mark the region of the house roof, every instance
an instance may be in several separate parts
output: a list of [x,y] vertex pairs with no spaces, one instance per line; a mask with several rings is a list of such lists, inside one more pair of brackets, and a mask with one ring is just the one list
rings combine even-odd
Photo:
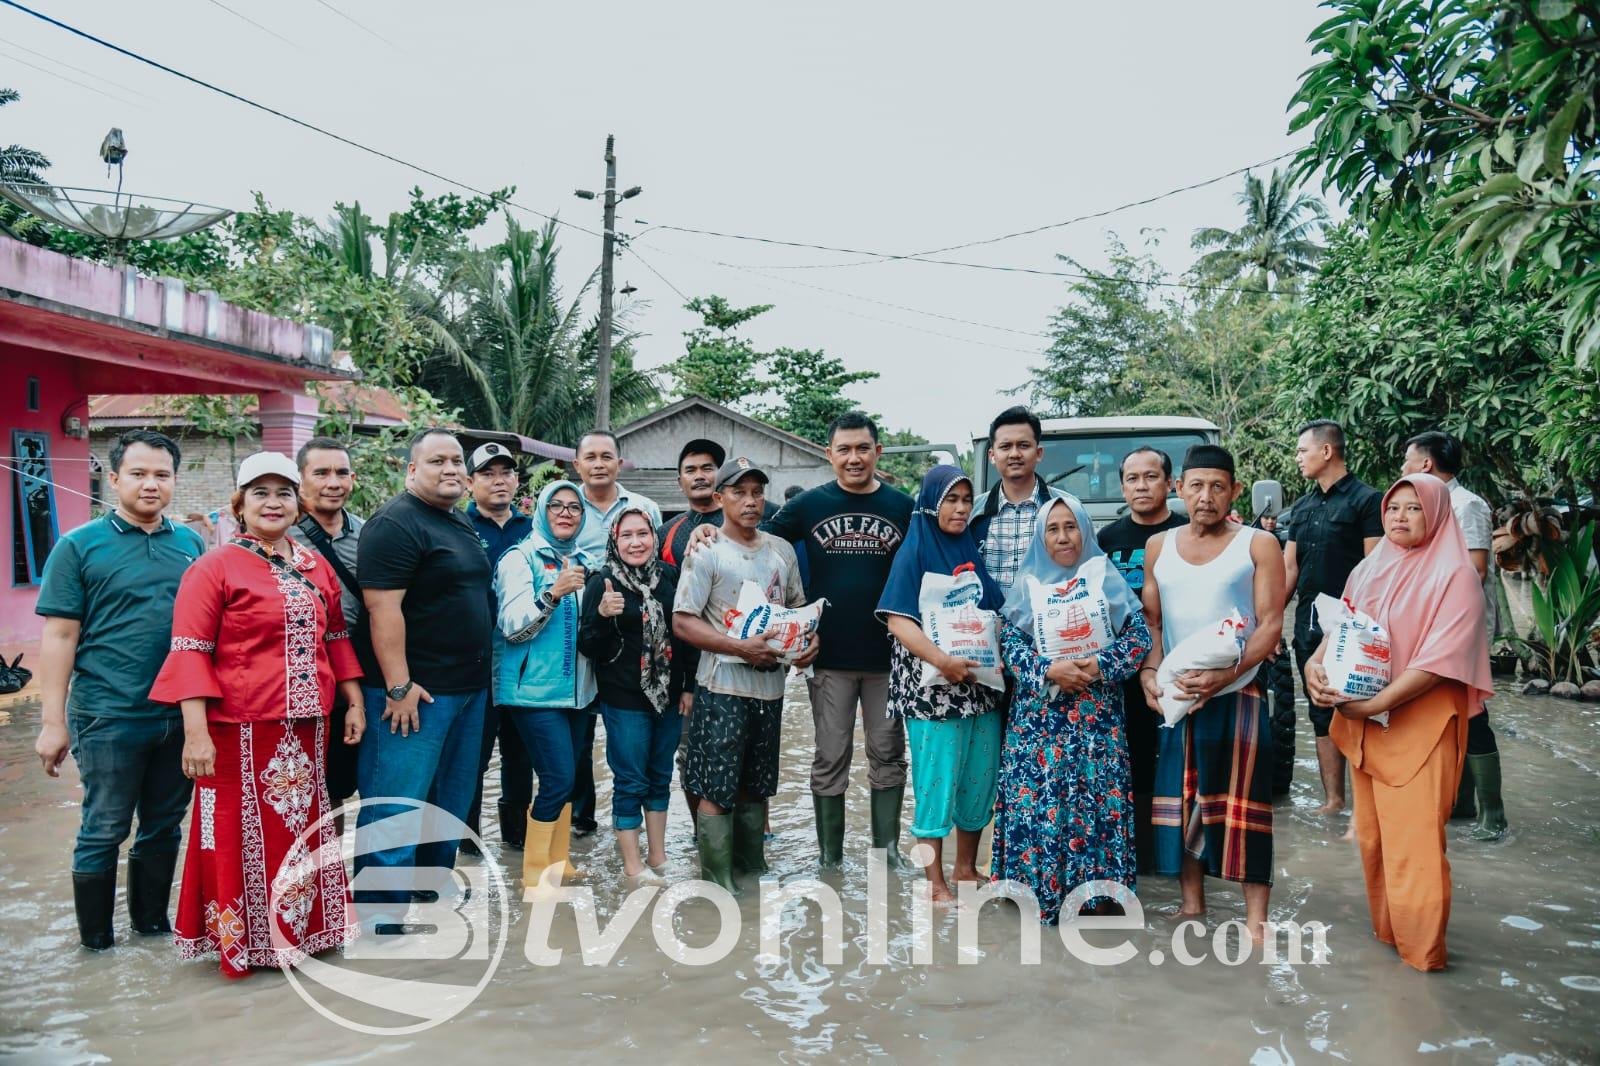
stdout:
[[[107,394],[89,397],[89,420],[105,426],[160,424],[177,425],[187,422],[173,395]],[[354,409],[359,415],[358,424],[369,426],[395,425],[405,421],[405,413],[398,400],[385,390],[357,385],[351,381],[317,382],[313,387],[319,395],[323,407],[345,410]],[[245,414],[254,415],[259,404],[252,399],[245,404]]]
[[633,433],[675,416],[694,407],[704,408],[749,430],[766,435],[807,453],[825,462],[827,457],[825,449],[818,444],[709,400],[702,396],[693,394],[650,413],[614,431],[619,440]]

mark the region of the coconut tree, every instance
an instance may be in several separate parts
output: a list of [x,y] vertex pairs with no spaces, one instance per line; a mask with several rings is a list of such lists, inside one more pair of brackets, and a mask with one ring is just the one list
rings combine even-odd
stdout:
[[[36,150],[15,144],[0,146],[0,182],[15,184],[44,184],[43,172],[51,166],[48,158]],[[0,201],[0,230],[19,238],[26,239],[39,233],[42,227],[38,219],[6,201]],[[17,90],[0,86],[0,108],[16,102],[22,97]]]
[[1297,194],[1285,172],[1274,169],[1267,183],[1248,172],[1237,200],[1245,210],[1244,225],[1235,230],[1207,226],[1194,232],[1191,248],[1204,252],[1194,269],[1203,282],[1222,285],[1237,285],[1254,291],[1292,290],[1298,278],[1314,269],[1324,249],[1314,239],[1328,218],[1322,202],[1309,194]]

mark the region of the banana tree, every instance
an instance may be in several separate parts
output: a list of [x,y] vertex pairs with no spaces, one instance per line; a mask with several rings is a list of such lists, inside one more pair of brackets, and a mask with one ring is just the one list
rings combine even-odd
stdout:
[[1530,664],[1553,682],[1568,681],[1582,685],[1596,661],[1595,635],[1600,622],[1600,567],[1596,567],[1593,546],[1596,524],[1588,524],[1563,543],[1549,548],[1549,576],[1542,586],[1536,583],[1532,590],[1533,633],[1518,642],[1528,654]]

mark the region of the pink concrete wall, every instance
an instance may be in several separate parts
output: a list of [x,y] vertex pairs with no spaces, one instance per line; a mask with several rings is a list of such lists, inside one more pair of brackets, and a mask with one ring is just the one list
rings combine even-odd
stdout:
[[[86,397],[75,381],[72,362],[26,358],[20,350],[0,346],[0,456],[0,465],[12,467],[12,429],[46,433],[49,437],[59,530],[62,535],[89,520],[89,442],[85,439],[68,438],[60,431],[64,414],[77,415],[87,427]],[[43,625],[33,610],[37,595],[36,585],[13,585],[14,531],[12,470],[0,469],[0,566],[0,650],[37,641]],[[40,379],[39,411],[27,411],[28,378]]]

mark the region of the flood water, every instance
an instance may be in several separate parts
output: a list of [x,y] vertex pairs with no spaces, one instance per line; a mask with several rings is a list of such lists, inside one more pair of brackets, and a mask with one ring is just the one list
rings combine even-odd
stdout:
[[[858,746],[850,802],[845,871],[829,877],[845,907],[843,959],[827,963],[818,912],[795,907],[783,921],[777,960],[759,959],[757,893],[748,888],[739,904],[743,924],[732,952],[714,966],[689,966],[664,955],[643,919],[605,966],[584,965],[571,909],[559,910],[548,942],[566,951],[558,966],[534,966],[524,952],[528,923],[517,890],[521,852],[500,853],[493,825],[488,863],[503,862],[512,888],[506,953],[481,993],[459,1016],[423,1032],[382,1036],[350,1031],[316,1013],[277,970],[226,983],[212,961],[182,963],[169,942],[129,937],[119,902],[119,946],[101,955],[79,950],[70,896],[69,858],[80,794],[70,761],[61,780],[47,780],[32,753],[37,706],[0,713],[0,1056],[11,1062],[201,1061],[363,1062],[385,1057],[440,1064],[620,1055],[661,1062],[844,1059],[1054,1060],[1068,1055],[1127,1062],[1600,1062],[1600,706],[1511,696],[1494,701],[1511,834],[1492,846],[1465,840],[1460,823],[1450,827],[1455,883],[1448,972],[1418,975],[1371,936],[1355,845],[1339,840],[1348,819],[1320,817],[1310,731],[1302,720],[1294,792],[1278,804],[1272,918],[1327,925],[1327,965],[1204,962],[1182,967],[1170,955],[1176,882],[1151,877],[1140,884],[1146,927],[1129,933],[1095,932],[1087,939],[1108,946],[1126,937],[1138,951],[1130,963],[1102,968],[1078,960],[1048,928],[1039,965],[1021,964],[1018,913],[1004,902],[982,909],[974,946],[962,949],[954,917],[935,917],[931,964],[913,963],[910,896],[921,880],[889,876],[887,961],[868,961],[865,765]],[[812,727],[802,690],[792,685],[787,700],[782,793],[773,801],[769,863],[784,880],[812,875],[816,852],[807,783]],[[574,845],[574,859],[591,871],[601,923],[609,921],[626,895],[608,828]],[[696,877],[688,816],[675,794],[669,834],[670,879]],[[677,911],[675,930],[690,945],[706,946],[720,929],[712,903],[692,899]],[[1211,882],[1209,929],[1243,913],[1239,893]],[[372,1009],[350,1016],[389,1027],[407,1021]],[[601,776],[602,823],[608,810],[609,782]]]

